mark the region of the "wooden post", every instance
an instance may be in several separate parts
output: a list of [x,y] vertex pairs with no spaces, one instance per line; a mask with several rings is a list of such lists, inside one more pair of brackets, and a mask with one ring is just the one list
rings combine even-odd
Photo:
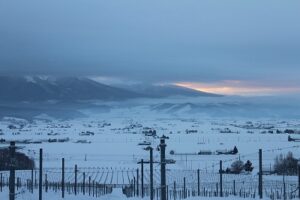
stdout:
[[198,192],[198,196],[200,196],[200,169],[198,169],[197,172],[197,186]]
[[75,195],[77,195],[77,165],[75,165],[75,172],[74,170],[75,174],[75,178],[74,189]]
[[48,192],[48,185],[47,174],[45,174],[45,192]]
[[142,158],[141,160],[141,191],[142,199],[144,196],[144,162]]
[[85,172],[83,172],[83,195],[85,195]]
[[134,194],[132,195],[136,196],[136,178],[134,176],[133,185],[133,190]]
[[220,171],[219,169],[220,176],[220,197],[223,197],[223,185],[222,170],[222,160],[220,160]]
[[93,198],[95,194],[95,181],[93,180],[92,184],[92,188]]
[[174,181],[174,186],[173,191],[174,189],[173,195],[173,199],[176,200],[177,193],[176,190],[176,181]]
[[150,200],[154,200],[153,193],[153,149],[154,148],[150,147]]
[[14,200],[15,198],[15,148],[16,150],[15,146],[15,142],[10,142],[10,148],[9,146],[10,156],[10,169],[9,186],[9,200]]
[[89,189],[89,197],[91,193],[91,177],[89,175],[89,181],[88,185]]
[[19,177],[17,177],[16,180],[17,183],[16,184],[17,192],[19,189]]
[[186,191],[186,177],[184,177],[183,184],[183,197],[184,199],[187,198]]
[[0,185],[0,190],[2,193],[3,183],[3,176],[1,172],[0,177],[1,175],[0,179],[1,178],[0,182],[1,180]]
[[31,169],[31,193],[33,193],[34,187],[34,175],[33,170],[35,169]]
[[169,192],[168,186],[167,184],[166,189],[167,194],[166,197],[167,195],[167,200],[169,199],[169,194],[168,190]]
[[298,197],[300,200],[300,161],[298,161]]
[[136,185],[137,192],[136,190],[136,195],[139,196],[139,169],[138,168],[136,172],[137,174],[136,183],[137,187]]
[[161,160],[160,163],[161,161],[161,200],[166,200],[166,168],[165,151],[166,146],[165,142],[165,139],[163,138],[161,138],[160,143]]
[[262,181],[263,183],[262,176],[263,175],[262,168],[262,149],[259,149],[259,181],[258,188],[259,186],[258,190],[260,199],[264,198],[263,197],[263,187],[262,183],[263,185]]
[[42,165],[43,161],[43,149],[40,149],[40,156],[39,163],[40,161],[39,165],[40,163],[39,168],[39,200],[42,200],[42,187],[43,181],[42,183],[43,179],[42,177],[43,171],[43,163]]
[[283,175],[283,199],[286,200],[286,186],[285,179],[285,175]]
[[35,172],[34,175],[35,179],[34,177],[35,180],[35,182],[34,186],[37,187],[37,170],[33,171]]
[[236,193],[236,181],[234,179],[233,184],[233,194],[235,197]]
[[64,198],[65,194],[64,196],[65,192],[65,160],[66,159],[62,158],[62,184],[61,182],[62,186],[61,185],[62,193],[62,198]]

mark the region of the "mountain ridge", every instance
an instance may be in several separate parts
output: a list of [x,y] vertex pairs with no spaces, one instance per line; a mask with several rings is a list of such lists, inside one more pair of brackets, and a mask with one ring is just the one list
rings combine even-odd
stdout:
[[0,100],[5,101],[38,101],[61,100],[65,101],[88,100],[121,100],[140,97],[141,95],[133,92],[118,88],[113,87],[93,81],[87,78],[70,77],[52,78],[41,78],[37,76],[31,77],[0,76]]
[[162,98],[174,96],[199,97],[219,97],[220,95],[203,92],[173,85],[164,85],[160,86],[154,85],[144,85],[127,87],[123,87],[104,84],[86,77],[62,77],[40,76],[0,76],[0,101],[27,102],[59,101],[88,101],[92,100],[115,101],[119,101],[137,98]]

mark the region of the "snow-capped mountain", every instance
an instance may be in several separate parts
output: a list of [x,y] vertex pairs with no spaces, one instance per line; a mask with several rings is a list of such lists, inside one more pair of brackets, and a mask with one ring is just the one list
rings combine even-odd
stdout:
[[14,101],[21,102],[26,101],[31,102],[55,100],[71,101],[84,100],[95,100],[116,101],[128,99],[145,97],[152,98],[161,98],[175,96],[198,97],[219,97],[219,95],[198,91],[186,88],[172,85],[163,85],[159,86],[151,85],[143,85],[127,87],[106,85],[90,79],[89,78],[67,77],[62,77],[58,78],[43,76],[0,76],[0,101]]
[[134,92],[128,91],[124,89],[117,88],[102,84],[92,80],[86,78],[66,77],[61,78],[45,77],[36,76],[32,77],[27,76],[23,77],[7,76],[0,76],[0,101],[38,101],[61,100],[67,101],[84,100],[121,100],[133,98],[142,97],[143,96]]

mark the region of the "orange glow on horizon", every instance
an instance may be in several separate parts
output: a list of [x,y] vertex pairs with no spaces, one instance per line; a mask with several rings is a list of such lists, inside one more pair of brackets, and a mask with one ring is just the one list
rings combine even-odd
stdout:
[[228,80],[230,81],[226,81],[215,83],[209,83],[187,82],[182,82],[174,83],[174,85],[187,88],[196,90],[204,92],[219,94],[228,95],[232,95],[253,96],[261,96],[268,95],[281,94],[298,93],[300,92],[300,88],[294,87],[274,87],[258,86],[254,86],[248,85],[242,82],[243,81],[233,80]]

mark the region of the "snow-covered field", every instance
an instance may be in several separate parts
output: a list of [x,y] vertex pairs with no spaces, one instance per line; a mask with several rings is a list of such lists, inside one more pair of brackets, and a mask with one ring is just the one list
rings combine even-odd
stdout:
[[[37,166],[39,149],[43,147],[44,157],[44,165],[45,171],[58,170],[61,166],[61,159],[65,157],[66,167],[72,171],[76,163],[81,170],[112,173],[105,178],[114,184],[128,183],[135,173],[135,169],[141,166],[136,163],[142,159],[149,160],[149,152],[143,149],[147,146],[138,143],[150,143],[154,149],[154,161],[160,161],[159,153],[156,149],[160,142],[159,138],[163,135],[167,136],[166,144],[167,158],[175,160],[177,163],[167,165],[169,185],[175,180],[181,180],[185,177],[193,177],[188,180],[188,184],[193,184],[196,170],[200,169],[204,181],[210,182],[218,181],[219,160],[223,160],[223,169],[230,167],[232,162],[239,159],[245,162],[249,160],[253,163],[254,169],[251,175],[243,175],[255,178],[258,171],[258,149],[263,149],[263,167],[265,171],[271,170],[276,156],[282,153],[292,152],[296,158],[300,158],[300,143],[288,141],[286,130],[292,130],[296,133],[290,136],[300,139],[300,120],[295,118],[249,117],[224,116],[214,117],[203,114],[194,114],[186,113],[186,109],[192,109],[187,106],[178,112],[160,112],[154,109],[140,105],[127,107],[122,106],[116,107],[109,112],[97,113],[87,110],[83,111],[89,118],[63,120],[53,119],[46,116],[41,116],[31,121],[7,117],[0,122],[0,139],[7,141],[0,144],[0,147],[8,146],[8,141],[15,140],[20,150],[36,160]],[[236,146],[239,152],[234,155],[218,155],[218,151],[232,150]],[[157,179],[154,181],[158,184],[160,166],[156,162],[155,167]],[[157,137],[144,135],[151,130],[156,130]],[[146,164],[145,182],[149,181],[149,168]],[[123,198],[119,196],[114,198],[116,191],[111,196],[101,197],[105,199]],[[283,178],[270,176],[265,178],[270,180]],[[17,199],[35,199],[25,195]],[[210,152],[209,155],[199,155],[198,152]],[[296,177],[288,177],[287,180],[296,181]],[[129,179],[124,182],[124,176]],[[1,196],[7,193],[2,191]],[[227,178],[230,182],[234,179]],[[51,199],[57,198],[51,195]],[[82,199],[73,197],[70,199]],[[53,178],[59,180],[61,177]]]
[[[259,147],[263,149],[263,158],[265,167],[272,164],[276,155],[292,151],[296,156],[300,156],[298,150],[300,143],[294,142],[288,142],[288,134],[283,133],[285,129],[300,130],[300,120],[286,120],[253,119],[197,118],[189,117],[181,118],[177,116],[172,116],[149,114],[144,115],[142,111],[138,113],[134,111],[120,109],[108,114],[101,114],[86,118],[67,121],[49,120],[36,120],[32,122],[11,118],[6,118],[0,122],[1,138],[7,141],[15,140],[19,142],[18,146],[22,147],[22,151],[38,160],[38,149],[43,147],[45,167],[59,167],[61,158],[65,158],[67,167],[73,167],[76,163],[81,167],[110,167],[119,166],[136,168],[138,159],[148,159],[148,152],[144,150],[145,145],[137,145],[145,141],[150,142],[152,147],[157,147],[159,143],[159,137],[164,135],[170,138],[166,140],[167,146],[167,157],[176,160],[176,164],[169,167],[180,169],[192,169],[213,170],[215,165],[221,160],[228,162],[239,158],[243,160],[250,159],[255,166],[257,164]],[[201,151],[209,151],[213,153],[218,150],[231,150],[235,145],[238,149],[238,155],[187,155],[197,153]],[[143,131],[155,129],[158,137],[144,136]],[[155,151],[155,159],[159,159],[159,152]],[[180,155],[170,155],[171,150]],[[133,112],[128,118],[124,113]],[[54,140],[66,140],[60,143]],[[1,144],[2,147],[8,144]],[[276,133],[277,129],[281,133]]]

